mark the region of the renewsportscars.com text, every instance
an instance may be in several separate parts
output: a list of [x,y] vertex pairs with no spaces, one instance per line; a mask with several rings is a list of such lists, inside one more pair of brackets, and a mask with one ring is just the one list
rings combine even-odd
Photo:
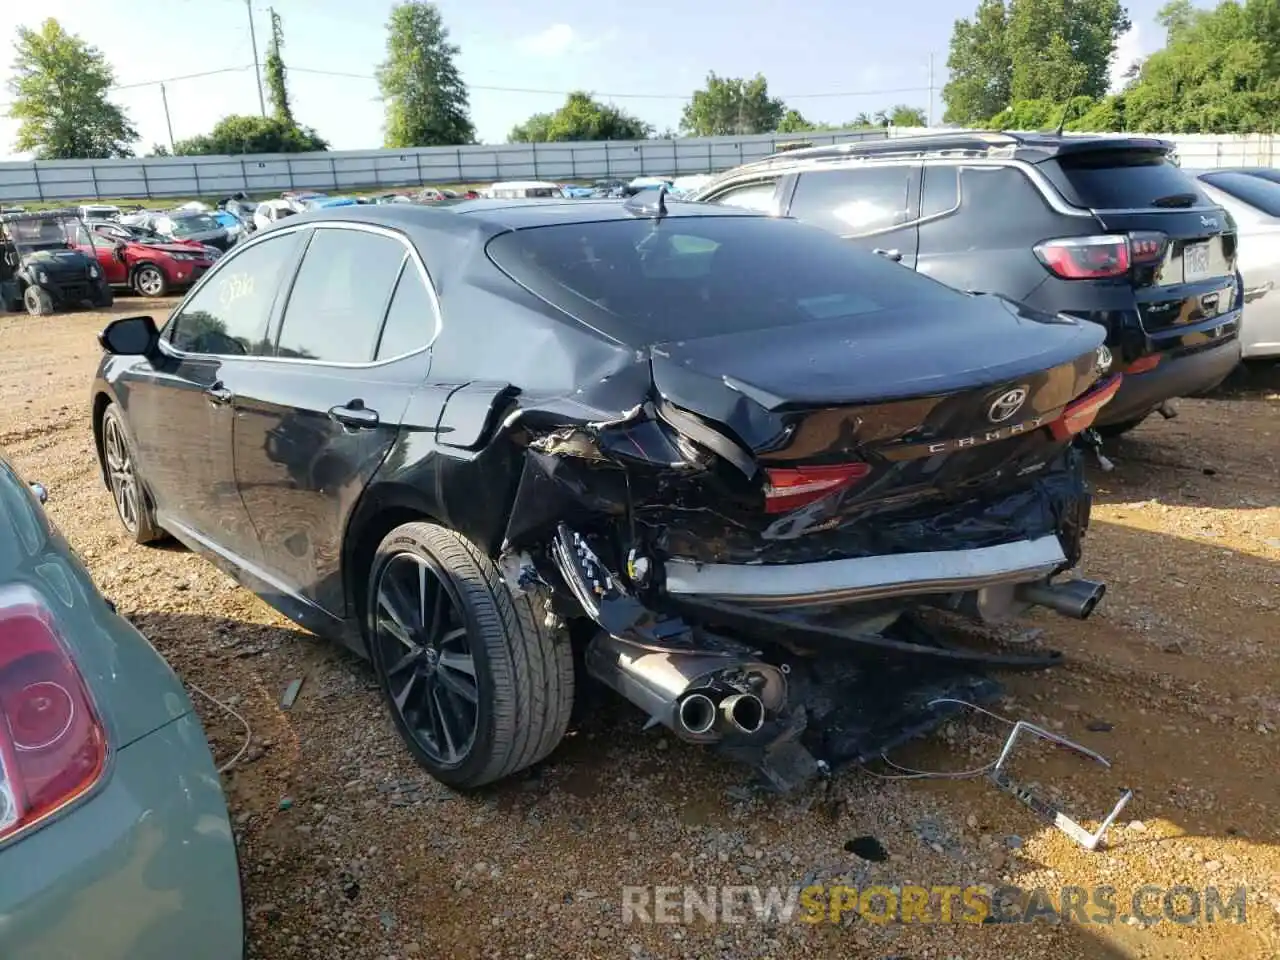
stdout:
[[1032,923],[1109,924],[1136,921],[1145,924],[1246,923],[1247,890],[1242,886],[1233,888],[1145,885],[1123,894],[1113,886],[1044,888],[932,885],[870,886],[866,887],[810,885],[786,888],[750,886],[629,886],[622,889],[622,919],[624,924],[763,923],[842,923],[856,918],[875,923]]

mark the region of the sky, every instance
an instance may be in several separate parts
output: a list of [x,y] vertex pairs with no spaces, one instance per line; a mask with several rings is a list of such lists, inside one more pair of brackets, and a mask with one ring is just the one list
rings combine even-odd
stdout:
[[[833,0],[780,3],[776,0],[650,0],[646,4],[569,0],[547,5],[484,0],[438,0],[470,92],[471,115],[481,142],[504,143],[511,128],[534,113],[556,109],[571,89],[586,89],[662,129],[678,127],[682,106],[710,72],[733,77],[765,74],[771,91],[812,121],[839,122],[897,103],[929,108],[930,55],[933,61],[933,118],[940,121],[947,49],[953,21],[971,15],[977,0],[910,0],[894,3],[855,3]],[[111,95],[126,111],[140,133],[139,152],[170,141],[160,84],[164,79],[173,139],[207,132],[223,115],[259,111],[249,24],[252,17],[261,56],[270,32],[267,0],[169,0],[143,7],[88,0],[7,1],[0,8],[0,114],[7,114],[13,39],[19,25],[35,28],[48,16],[102,51],[114,69],[119,87]],[[383,110],[372,74],[385,55],[385,25],[393,0],[270,0],[283,21],[291,103],[299,123],[315,127],[336,151],[381,147]],[[1153,18],[1164,0],[1131,0],[1128,11],[1136,27],[1121,40],[1114,70],[1117,77],[1133,59],[1158,49],[1163,35]],[[23,159],[12,151],[18,124],[0,115],[0,159]]]

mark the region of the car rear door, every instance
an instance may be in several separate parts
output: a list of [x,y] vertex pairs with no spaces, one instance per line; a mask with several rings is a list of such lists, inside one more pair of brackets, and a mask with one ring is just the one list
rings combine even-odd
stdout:
[[392,231],[356,224],[325,224],[310,230],[308,243],[275,333],[275,360],[244,369],[233,385],[236,410],[234,455],[236,483],[262,543],[264,569],[289,594],[305,623],[311,605],[338,619],[346,615],[340,561],[346,522],[363,490],[391,448],[413,389],[425,379],[431,365],[428,347],[438,327],[438,312],[425,267],[408,239]]
[[300,239],[296,231],[286,231],[245,247],[226,258],[195,288],[166,324],[156,359],[140,359],[130,370],[119,393],[134,439],[140,471],[156,504],[158,521],[166,529],[238,565],[257,562],[258,541],[236,487],[232,463],[233,413],[230,384],[270,346],[266,335],[282,279],[291,273]]
[[789,215],[826,229],[869,251],[881,253],[909,267],[914,267],[917,253],[918,217],[921,166],[917,163],[897,162],[803,170],[798,176],[786,211]]

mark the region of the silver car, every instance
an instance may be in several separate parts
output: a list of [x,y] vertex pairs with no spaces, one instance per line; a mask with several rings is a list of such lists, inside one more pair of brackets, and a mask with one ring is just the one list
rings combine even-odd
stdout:
[[1240,335],[1243,359],[1280,359],[1280,170],[1272,168],[1248,168],[1242,167],[1188,172],[1195,176],[1209,198],[1228,211],[1237,224],[1239,235],[1238,265],[1243,277],[1245,306]]
[[226,228],[222,226],[211,213],[179,210],[161,213],[150,213],[130,221],[132,225],[137,226],[173,240],[196,241],[224,252],[232,246],[233,240]]

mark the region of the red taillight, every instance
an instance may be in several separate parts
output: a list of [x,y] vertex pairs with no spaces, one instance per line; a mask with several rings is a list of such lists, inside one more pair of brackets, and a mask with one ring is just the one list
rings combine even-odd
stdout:
[[86,686],[59,636],[50,612],[33,594],[13,589],[0,594],[0,840],[33,825],[88,791],[101,778],[106,762],[106,734]]
[[1129,246],[1132,261],[1136,264],[1149,264],[1163,261],[1168,247],[1168,237],[1163,233],[1151,231],[1130,233],[1129,238]]
[[1133,375],[1144,373],[1156,368],[1162,360],[1162,354],[1156,353],[1139,358],[1127,366],[1124,371],[1126,374]]
[[816,501],[867,476],[871,470],[870,464],[856,462],[846,464],[766,469],[767,482],[765,488],[765,512],[772,514],[789,512]]
[[1065,440],[1088,429],[1093,423],[1102,407],[1112,399],[1120,388],[1123,378],[1123,374],[1115,374],[1094,389],[1066,407],[1061,417],[1050,424],[1051,435],[1058,440]]
[[1129,237],[1122,235],[1075,237],[1049,240],[1037,245],[1034,249],[1035,254],[1050,271],[1064,279],[1096,279],[1122,276],[1129,271],[1131,263]]

